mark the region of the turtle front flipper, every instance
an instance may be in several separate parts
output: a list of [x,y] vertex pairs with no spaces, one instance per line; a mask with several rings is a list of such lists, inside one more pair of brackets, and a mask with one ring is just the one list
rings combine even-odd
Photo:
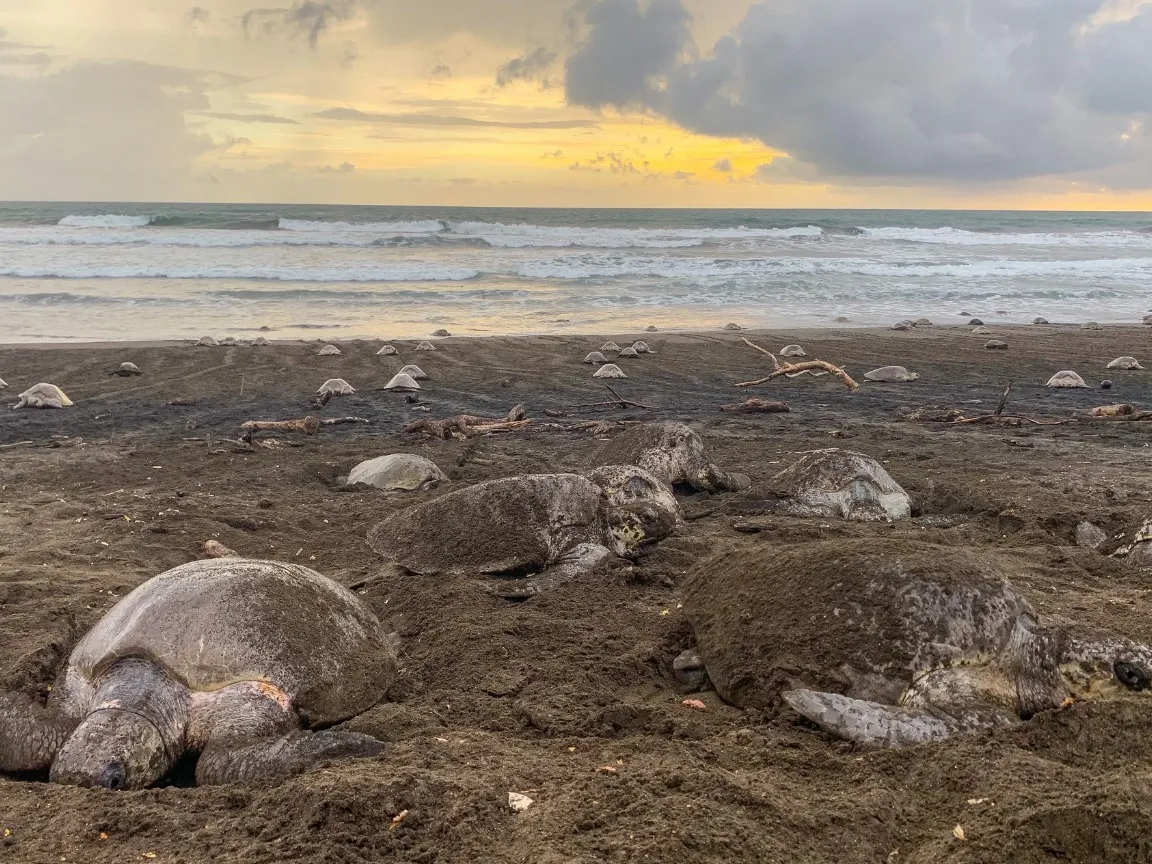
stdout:
[[689,484],[697,491],[714,493],[733,492],[741,492],[751,487],[751,480],[748,476],[743,474],[726,472],[713,463],[708,463],[693,473],[689,480]]
[[953,736],[1017,722],[1018,718],[996,710],[984,711],[977,709],[959,716],[931,713],[924,709],[892,706],[850,698],[839,694],[804,690],[795,690],[783,693],[783,698],[793,709],[825,731],[840,738],[869,746],[897,748],[943,740]]
[[49,768],[62,745],[77,724],[77,720],[57,713],[45,708],[38,703],[18,693],[0,693],[0,772],[23,772],[40,771]]
[[211,743],[201,755],[196,768],[197,785],[220,785],[237,782],[265,782],[279,780],[298,774],[319,763],[338,760],[373,757],[382,752],[385,745],[371,736],[340,730],[313,732],[297,730],[286,735],[244,744],[226,739]]
[[613,553],[603,545],[592,543],[582,543],[562,554],[557,562],[536,575],[523,579],[494,581],[485,584],[485,588],[503,599],[518,601],[526,600],[593,571],[606,560],[613,557]]

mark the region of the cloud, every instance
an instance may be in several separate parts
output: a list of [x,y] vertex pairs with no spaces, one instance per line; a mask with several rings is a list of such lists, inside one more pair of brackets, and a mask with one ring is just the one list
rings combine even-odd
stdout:
[[441,80],[451,78],[452,75],[450,67],[443,63],[439,63],[430,71],[430,77],[437,80]]
[[722,158],[715,163],[712,167],[713,171],[724,173],[730,173],[733,169],[731,159],[727,158]]
[[1143,5],[1133,17],[1099,26],[1096,19],[1109,0],[858,0],[772,0],[754,5],[740,24],[700,57],[687,29],[687,9],[677,0],[596,0],[580,16],[585,32],[567,63],[566,95],[570,104],[657,113],[694,132],[724,137],[755,138],[829,179],[886,179],[901,183],[932,181],[1000,181],[1052,175],[1090,177],[1118,169],[1147,175],[1152,157],[1152,6]]
[[0,54],[0,65],[21,66],[31,66],[42,70],[51,65],[52,57],[46,53],[42,52],[38,52],[30,54],[17,54],[4,52]]
[[327,164],[319,169],[320,173],[331,174],[349,174],[356,171],[356,167],[353,163],[345,162],[336,167]]
[[517,81],[531,82],[539,80],[546,82],[545,75],[555,62],[558,56],[556,51],[543,47],[539,47],[520,56],[513,58],[498,68],[496,76],[496,85],[503,88]]
[[248,123],[290,125],[299,125],[297,121],[292,119],[270,114],[255,113],[223,112],[201,111],[203,115],[217,119]]
[[340,62],[341,69],[352,69],[361,56],[356,43],[347,40],[342,47]]
[[333,24],[353,18],[357,11],[357,0],[297,0],[291,8],[258,8],[247,11],[240,17],[245,32],[257,31],[266,35],[286,31],[290,36],[306,38],[311,47],[315,48],[323,35]]
[[377,113],[363,112],[356,109],[338,107],[315,113],[314,117],[331,120],[415,126],[454,127],[481,127],[527,129],[563,129],[596,128],[597,124],[592,121],[582,120],[510,121],[483,120],[469,117],[412,113]]
[[210,21],[211,17],[210,10],[200,6],[193,6],[187,14],[187,19],[191,25],[206,24]]

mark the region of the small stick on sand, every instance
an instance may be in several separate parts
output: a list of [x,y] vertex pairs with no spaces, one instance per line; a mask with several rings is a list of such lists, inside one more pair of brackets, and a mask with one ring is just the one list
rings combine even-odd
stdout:
[[851,391],[858,391],[861,387],[843,369],[825,361],[819,360],[806,361],[798,364],[781,364],[772,353],[742,337],[742,341],[756,350],[770,357],[773,361],[776,371],[767,377],[753,381],[738,383],[734,387],[744,388],[762,385],[782,376],[813,370],[822,370],[837,376]]
[[322,420],[320,424],[328,426],[352,424],[366,424],[370,423],[369,419],[357,417],[343,417],[339,418],[331,418]]
[[724,405],[720,407],[721,412],[738,413],[790,413],[790,406],[785,402],[779,402],[767,401],[751,397],[743,402]]
[[321,426],[321,421],[310,415],[302,419],[285,421],[249,421],[241,425],[240,429],[254,431],[300,432],[309,435],[315,434]]
[[605,388],[617,399],[621,407],[636,407],[651,410],[660,410],[652,406],[646,405],[629,400],[627,400],[622,397],[610,386],[605,384]]
[[22,441],[8,444],[0,445],[0,449],[5,449],[31,445],[35,443],[34,441]]
[[1001,397],[998,405],[994,413],[995,416],[1001,416],[1006,406],[1012,387],[1012,381],[1009,381]]

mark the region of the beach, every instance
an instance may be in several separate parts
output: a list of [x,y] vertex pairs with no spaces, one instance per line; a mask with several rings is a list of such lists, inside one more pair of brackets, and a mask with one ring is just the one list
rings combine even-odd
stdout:
[[[1152,855],[1152,756],[1145,695],[1080,703],[1015,726],[901,751],[864,749],[833,740],[786,711],[741,711],[704,692],[705,711],[685,706],[670,663],[692,641],[679,590],[690,566],[717,549],[886,538],[977,549],[995,557],[1046,623],[1074,623],[1152,642],[1151,575],[1108,555],[1134,534],[1152,510],[1151,423],[1087,419],[1087,408],[1112,403],[1152,406],[1151,373],[1104,371],[1121,354],[1148,360],[1149,328],[1003,325],[987,319],[992,336],[971,335],[970,328],[766,330],[437,339],[434,353],[398,341],[399,356],[377,356],[382,340],[338,342],[344,356],[317,357],[322,342],[277,342],[269,347],[193,347],[187,342],[0,347],[5,402],[37,382],[57,383],[76,404],[65,410],[0,411],[0,687],[45,695],[74,642],[129,590],[164,570],[203,557],[203,542],[214,539],[246,556],[301,563],[354,589],[400,640],[400,673],[385,702],[344,725],[390,744],[379,758],[326,766],[273,787],[166,788],[120,793],[48,785],[40,777],[0,779],[0,853],[6,862],[218,861],[767,862],[1138,862]],[[597,449],[628,422],[682,420],[702,434],[716,463],[761,484],[811,450],[840,446],[876,457],[914,499],[913,519],[891,524],[796,518],[769,513],[753,493],[682,495],[685,527],[631,565],[621,561],[520,604],[499,600],[468,579],[414,576],[385,565],[365,542],[372,525],[417,501],[487,479],[585,468]],[[394,452],[418,453],[435,461],[453,482],[430,492],[398,496],[337,484],[359,461]],[[775,351],[792,342],[860,380],[872,368],[897,363],[921,375],[916,382],[847,388],[832,376],[783,378],[746,390],[732,385],[769,375],[772,362],[742,339]],[[401,431],[410,422],[466,413],[500,418],[519,403],[532,423],[514,431],[451,442]],[[643,338],[655,354],[619,362],[629,377],[604,386],[580,360],[610,338],[624,345]],[[308,415],[369,421],[322,427],[318,434],[261,433],[251,448],[235,441],[245,420],[292,420]],[[993,413],[1011,381],[1002,421],[965,424],[905,420],[900,409],[940,405],[972,417]],[[415,402],[379,389],[405,364],[418,363],[429,376]],[[790,413],[742,414],[718,410],[750,396],[788,402]],[[359,392],[313,407],[314,392],[327,378],[345,378]],[[1076,547],[1073,531],[1087,519],[1109,536],[1099,551]],[[1089,389],[1049,390],[1043,384],[1064,368],[1080,372]],[[510,812],[509,791],[534,799],[526,813]],[[141,377],[110,376],[122,361],[138,365]],[[602,429],[568,429],[588,419],[608,421]],[[1007,341],[1007,351],[984,350],[989,337]]]

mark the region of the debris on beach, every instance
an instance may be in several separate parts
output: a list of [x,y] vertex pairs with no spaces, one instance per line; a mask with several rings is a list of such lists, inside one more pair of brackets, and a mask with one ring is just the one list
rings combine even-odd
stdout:
[[535,801],[531,798],[522,794],[514,792],[508,792],[508,806],[513,812],[522,813],[528,810]]
[[269,347],[272,343],[265,337],[261,336],[252,341],[252,347]]
[[242,430],[254,432],[262,431],[298,432],[309,435],[314,435],[321,427],[321,421],[315,417],[310,415],[300,419],[284,421],[249,421],[241,425]]
[[823,373],[836,375],[850,390],[855,391],[860,390],[860,385],[850,377],[844,369],[822,360],[805,361],[797,364],[781,364],[774,354],[750,341],[742,336],[742,341],[751,348],[767,356],[772,360],[775,370],[772,374],[764,378],[753,381],[738,383],[732,386],[743,388],[762,385],[782,376],[794,377],[800,373],[809,372],[814,375],[818,374],[817,370]]
[[742,402],[729,404],[720,406],[720,411],[730,413],[787,413],[791,411],[790,406],[785,402],[768,401],[755,398],[750,398]]

